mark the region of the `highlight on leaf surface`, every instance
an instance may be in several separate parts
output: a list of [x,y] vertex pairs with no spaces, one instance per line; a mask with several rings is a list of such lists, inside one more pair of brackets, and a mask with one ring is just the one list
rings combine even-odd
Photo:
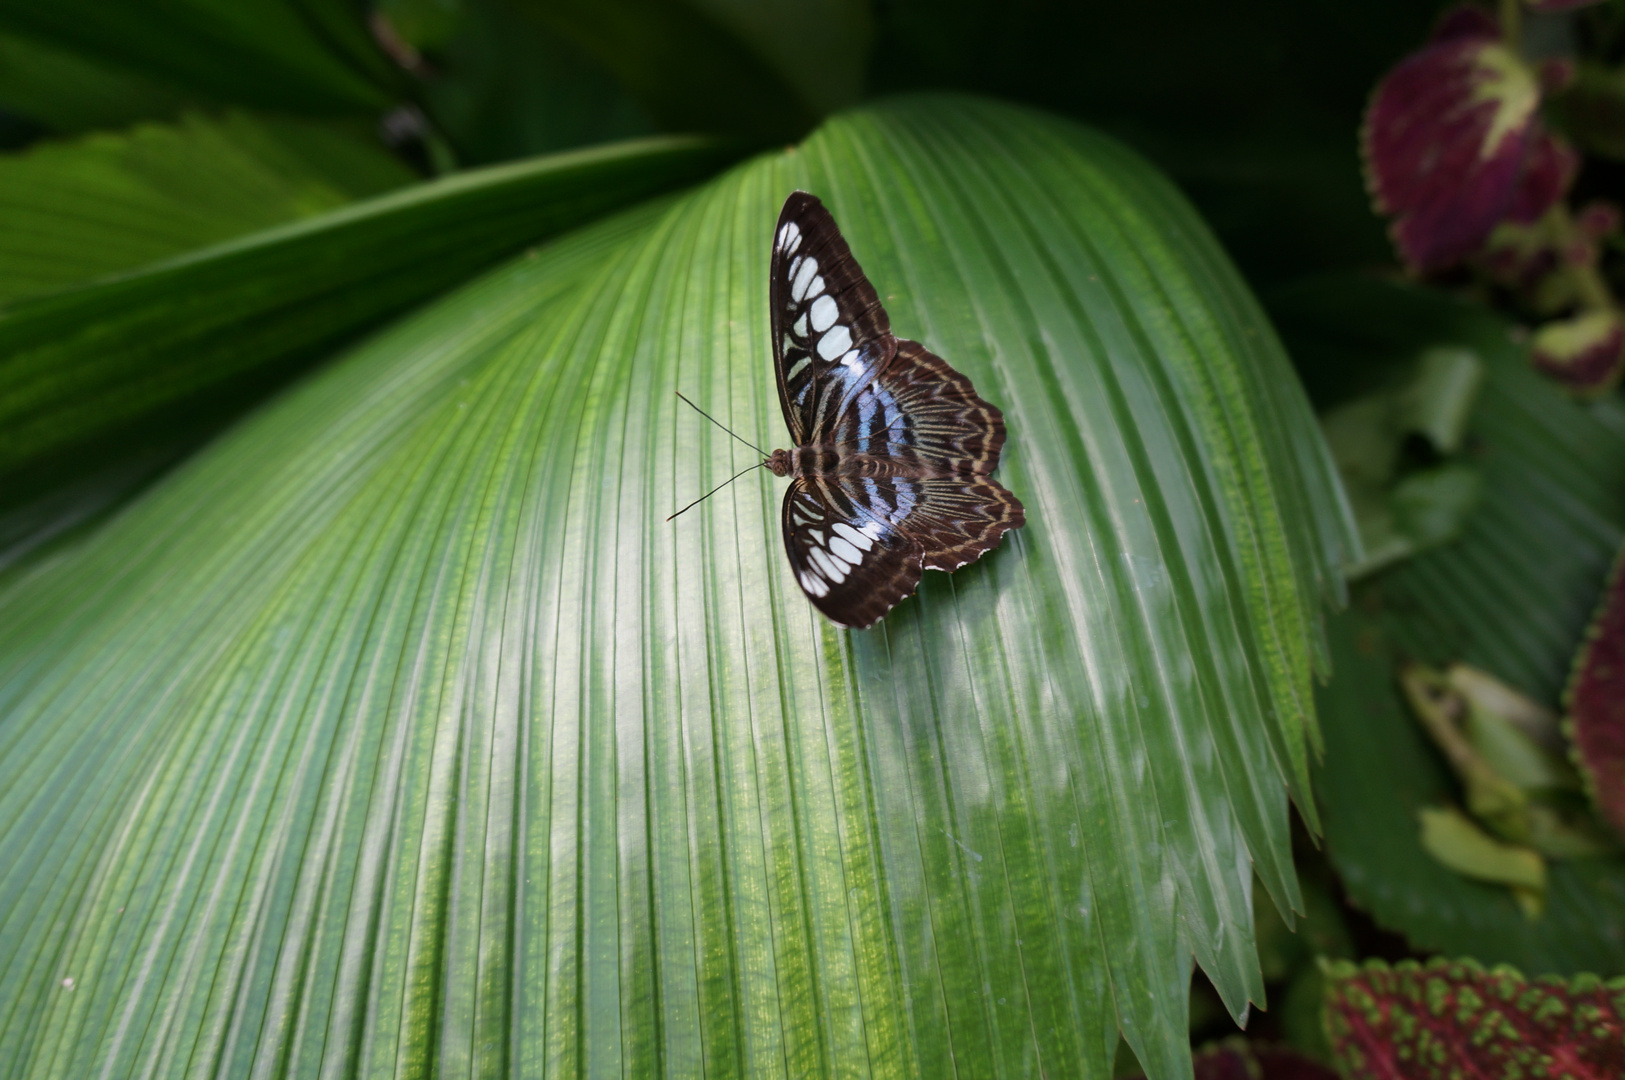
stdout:
[[1570,1080],[1608,1080],[1625,1074],[1625,978],[1606,981],[1585,973],[1566,979],[1550,976],[1529,980],[1507,965],[1487,970],[1473,960],[1436,959],[1423,965],[1408,961],[1397,964],[1333,962],[1326,964],[1326,1030],[1344,1075],[1357,1080],[1443,1080],[1462,1076],[1566,1078]]
[[[1106,1078],[1120,1028],[1152,1077],[1187,1076],[1190,969],[1199,962],[1234,1017],[1264,999],[1250,916],[1256,879],[1285,913],[1301,905],[1291,858],[1290,797],[1313,817],[1307,786],[1321,612],[1353,543],[1328,453],[1268,321],[1202,223],[1168,181],[1111,139],[1050,117],[972,99],[919,96],[834,118],[803,144],[544,245],[368,340],[266,407],[96,532],[0,588],[0,1059],[67,1075],[134,1070],[152,1052],[225,1073],[504,1072],[567,1077],[607,1072],[836,1074],[861,1061],[878,1077],[1021,1074]],[[927,581],[873,632],[839,631],[806,604],[778,547],[780,482],[760,471],[714,498],[692,530],[662,524],[670,509],[736,471],[736,444],[677,400],[678,389],[742,436],[766,436],[780,425],[767,336],[771,227],[793,189],[819,193],[863,257],[898,334],[928,342],[1002,407],[1008,432],[999,475],[1028,508],[1028,525],[975,565]]]
[[1600,815],[1620,834],[1625,836],[1625,550],[1621,551],[1582,644],[1566,695],[1569,730],[1574,749],[1574,758],[1586,780],[1586,787]]

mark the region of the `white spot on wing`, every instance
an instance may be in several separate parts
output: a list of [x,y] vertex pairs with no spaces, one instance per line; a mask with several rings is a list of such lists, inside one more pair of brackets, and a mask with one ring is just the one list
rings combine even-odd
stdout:
[[797,361],[790,369],[787,373],[786,380],[788,382],[795,379],[797,375],[811,363],[811,356],[804,356],[801,360]]
[[812,596],[821,598],[827,594],[829,590],[828,585],[815,574],[808,571],[802,571],[798,579],[804,590]]
[[844,522],[836,522],[832,527],[832,531],[838,536],[844,538],[857,548],[867,552],[874,546],[874,539]]
[[808,333],[808,316],[804,312],[796,321],[793,325],[792,329],[796,337],[805,340]]
[[861,555],[856,547],[840,536],[831,536],[828,547],[831,553],[851,564],[856,565],[861,561]]
[[834,324],[839,314],[839,308],[833,297],[826,295],[819,297],[812,305],[809,312],[813,329],[822,333]]
[[798,225],[793,222],[788,222],[780,230],[778,238],[778,246],[787,252],[793,252],[799,245],[801,237]]
[[820,339],[817,348],[819,354],[825,361],[832,361],[850,350],[852,342],[848,329],[844,326],[835,326]]
[[805,298],[818,267],[817,259],[798,257],[791,267],[792,282],[791,287],[791,298],[799,302]]
[[821,548],[813,547],[808,550],[808,560],[818,568],[824,576],[833,582],[843,581],[846,575],[846,569],[845,564],[831,558]]

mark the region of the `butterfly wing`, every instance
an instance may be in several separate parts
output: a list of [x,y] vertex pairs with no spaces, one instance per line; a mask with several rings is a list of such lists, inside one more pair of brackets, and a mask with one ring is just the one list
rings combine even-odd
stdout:
[[977,395],[969,379],[918,343],[898,338],[894,360],[856,396],[837,420],[832,434],[837,451],[844,455],[872,455],[890,459],[896,471],[908,475],[989,475],[997,465],[1006,434],[1002,412]]
[[828,211],[814,195],[797,191],[786,200],[775,231],[770,270],[771,326],[778,391],[786,422],[795,446],[820,441],[853,397],[887,364],[896,346],[883,307]]
[[783,504],[783,530],[787,553],[799,584],[812,603],[834,623],[866,629],[917,588],[923,568],[951,571],[964,565],[998,544],[1004,532],[1024,524],[1024,510],[1012,494],[987,476],[915,478],[894,477],[844,477],[793,481]]

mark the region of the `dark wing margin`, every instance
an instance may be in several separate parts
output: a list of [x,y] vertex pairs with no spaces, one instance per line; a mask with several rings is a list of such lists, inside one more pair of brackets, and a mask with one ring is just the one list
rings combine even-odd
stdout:
[[795,479],[786,495],[782,515],[786,550],[798,583],[813,605],[838,625],[859,629],[871,626],[917,588],[923,568],[951,571],[973,561],[998,544],[1007,530],[1024,525],[1024,509],[1014,495],[987,476],[918,479],[895,477],[841,477],[832,481]]
[[821,441],[849,400],[889,362],[896,346],[883,306],[828,211],[815,196],[797,190],[785,201],[774,232],[770,269],[771,332],[777,385],[786,423],[795,446]]
[[979,397],[969,379],[917,342],[898,338],[895,359],[853,399],[834,425],[833,439],[839,452],[886,457],[903,466],[906,475],[988,475],[995,469],[1007,434],[1001,410]]

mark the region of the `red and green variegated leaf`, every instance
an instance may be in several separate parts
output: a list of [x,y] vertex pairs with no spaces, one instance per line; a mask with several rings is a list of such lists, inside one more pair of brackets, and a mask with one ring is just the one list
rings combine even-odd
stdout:
[[1625,834],[1625,550],[1622,551],[1607,584],[1602,601],[1588,629],[1567,693],[1570,729],[1574,752],[1598,811],[1619,831]]
[[1552,377],[1577,394],[1591,398],[1605,392],[1618,383],[1625,354],[1625,324],[1615,312],[1604,310],[1593,310],[1544,324],[1531,339],[1532,360],[1535,367]]
[[1476,252],[1499,222],[1515,213],[1520,220],[1534,220],[1562,195],[1573,172],[1573,154],[1541,131],[1538,113],[1542,90],[1539,76],[1502,43],[1496,21],[1478,9],[1460,8],[1446,15],[1429,44],[1404,60],[1379,83],[1365,117],[1361,140],[1368,184],[1378,213],[1393,217],[1392,234],[1401,256],[1414,270],[1427,271],[1446,267]]
[[1511,967],[1484,968],[1474,961],[1437,959],[1424,966],[1408,960],[1391,967],[1380,961],[1331,963],[1326,969],[1325,1025],[1335,1054],[1346,1077],[1388,1080],[1429,1080],[1460,1077],[1519,1077],[1579,1080],[1601,1080],[1621,1076],[1625,1065],[1625,978],[1605,982],[1586,973],[1567,979],[1549,976],[1530,981]]

